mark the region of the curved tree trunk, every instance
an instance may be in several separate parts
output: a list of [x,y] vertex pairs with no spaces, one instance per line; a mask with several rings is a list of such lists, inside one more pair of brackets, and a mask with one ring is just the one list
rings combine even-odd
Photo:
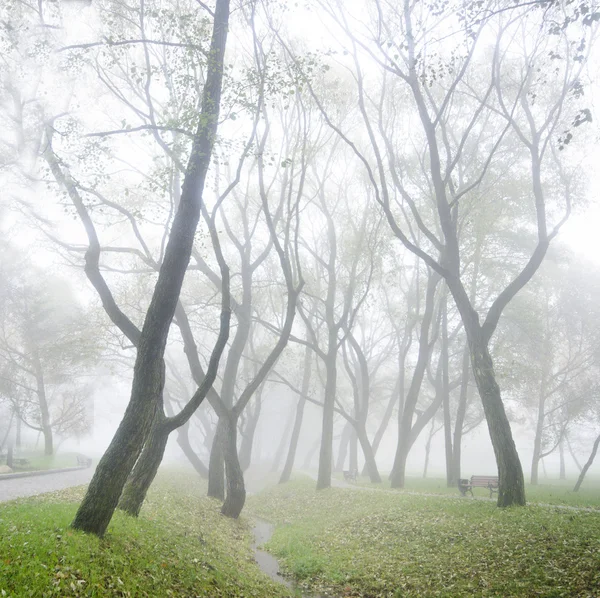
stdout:
[[287,455],[286,459],[279,481],[280,484],[289,481],[294,464],[296,455],[299,438],[302,426],[305,403],[304,397],[300,397],[296,409],[296,414]]
[[204,479],[208,479],[209,472],[206,466],[196,453],[192,447],[189,438],[189,421],[184,425],[177,429],[177,442],[186,457],[197,473]]
[[593,446],[592,451],[588,460],[583,467],[580,474],[573,491],[578,492],[590,466],[592,465],[598,450],[600,443],[600,434],[596,439]]
[[471,356],[474,375],[482,402],[497,463],[499,479],[498,506],[525,505],[525,494],[523,473],[520,461],[512,435],[511,428],[502,402],[500,390],[495,378],[492,360],[487,347],[478,335],[471,334],[470,343]]

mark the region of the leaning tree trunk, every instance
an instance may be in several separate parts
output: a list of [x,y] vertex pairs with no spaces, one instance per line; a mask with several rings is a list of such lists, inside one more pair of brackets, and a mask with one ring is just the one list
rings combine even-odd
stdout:
[[499,479],[498,506],[526,505],[523,473],[520,461],[512,435],[511,428],[503,404],[499,387],[496,381],[492,360],[486,345],[481,339],[477,332],[469,334],[469,340],[473,372],[482,402],[497,463]]
[[578,492],[590,466],[592,465],[598,450],[600,443],[600,434],[596,439],[594,443],[592,451],[588,460],[583,467],[573,491]]
[[298,400],[295,419],[287,455],[285,463],[279,481],[280,484],[289,481],[293,468],[297,450],[298,443],[302,425],[305,404],[306,400],[302,395]]
[[224,422],[222,438],[222,447],[225,462],[227,485],[227,493],[226,498],[221,510],[223,515],[233,518],[238,518],[245,504],[246,494],[242,470],[239,462],[237,450],[237,425],[235,419],[229,414],[222,418]]
[[208,484],[208,496],[221,500],[225,499],[225,468],[223,447],[225,431],[226,426],[224,422],[225,414],[219,418],[213,440],[209,461]]
[[[130,400],[120,425],[110,445],[100,461],[72,524],[74,528],[103,536],[112,517],[127,479],[149,435],[157,408],[162,408],[161,401],[165,378],[164,353],[168,334],[188,265],[200,215],[201,201],[206,176],[210,163],[218,122],[223,76],[223,64],[229,21],[229,0],[217,0],[206,77],[198,126],[194,138],[183,184],[180,202],[174,218],[158,278],[139,338]],[[90,227],[89,217],[71,180],[68,188],[82,221]],[[65,181],[65,175],[56,157],[52,158],[50,144],[48,140],[48,152],[50,166],[58,180]],[[96,240],[95,245],[86,256],[86,265],[97,263],[100,247]]]
[[347,422],[342,430],[338,447],[338,452],[336,461],[334,469],[336,472],[340,472],[344,470],[346,458],[348,453],[349,445],[350,441],[350,437],[352,429],[350,422]]
[[189,421],[177,430],[177,442],[186,457],[197,473],[204,479],[208,479],[208,469],[193,449],[189,440],[189,431],[190,423]]
[[362,449],[365,460],[365,467],[369,476],[371,483],[381,483],[382,480],[378,470],[373,450],[370,442],[369,441],[364,422],[357,424],[355,432]]
[[161,412],[157,410],[157,417],[140,456],[127,480],[118,504],[119,509],[134,517],[138,516],[147,493],[155,477],[162,460],[170,432],[169,428],[165,424],[165,419]]

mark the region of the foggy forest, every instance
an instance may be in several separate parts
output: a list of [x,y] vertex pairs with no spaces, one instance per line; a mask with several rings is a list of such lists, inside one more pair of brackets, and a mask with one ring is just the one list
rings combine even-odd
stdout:
[[230,597],[600,596],[600,359],[599,48],[600,5],[593,0],[1,0],[0,11],[0,596],[221,596]]

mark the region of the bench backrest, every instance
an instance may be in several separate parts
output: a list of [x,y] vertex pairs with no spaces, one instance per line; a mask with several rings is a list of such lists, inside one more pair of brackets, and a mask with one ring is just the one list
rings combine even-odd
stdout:
[[487,487],[491,486],[493,487],[498,486],[499,480],[497,476],[471,476],[471,485],[479,487]]

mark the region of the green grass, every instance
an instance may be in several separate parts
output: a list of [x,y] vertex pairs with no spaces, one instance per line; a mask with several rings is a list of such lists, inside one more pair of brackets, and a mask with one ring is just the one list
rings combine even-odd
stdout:
[[280,559],[285,571],[313,590],[335,596],[394,597],[433,596],[498,596],[592,597],[600,595],[600,513],[533,506],[522,508],[499,509],[491,502],[448,497],[420,496],[397,492],[371,492],[337,488],[316,492],[313,481],[299,480],[266,491],[249,499],[249,509],[255,514],[271,520],[279,526],[267,548]]
[[50,596],[135,597],[202,596],[211,597],[273,597],[290,595],[285,588],[272,582],[257,569],[250,548],[250,527],[247,520],[233,521],[220,515],[218,502],[205,497],[206,488],[192,476],[171,473],[160,477],[153,487],[138,520],[117,512],[105,537],[101,539],[72,530],[69,526],[84,491],[80,488],[55,493],[41,497],[10,502],[0,505],[0,596],[45,598]]
[[[600,508],[600,479],[591,477],[586,479],[578,492],[572,492],[576,480],[559,480],[545,481],[535,486],[526,483],[526,495],[528,502],[583,507]],[[445,479],[437,478],[407,477],[404,489],[393,489],[395,493],[410,492],[427,493],[458,496],[459,492],[456,487],[447,488]],[[386,475],[381,477],[385,480],[380,484],[371,484],[365,476],[358,479],[356,485],[385,490],[392,490]],[[473,488],[473,494],[477,497],[489,497],[489,491],[484,488]],[[343,479],[340,475],[337,479]]]

